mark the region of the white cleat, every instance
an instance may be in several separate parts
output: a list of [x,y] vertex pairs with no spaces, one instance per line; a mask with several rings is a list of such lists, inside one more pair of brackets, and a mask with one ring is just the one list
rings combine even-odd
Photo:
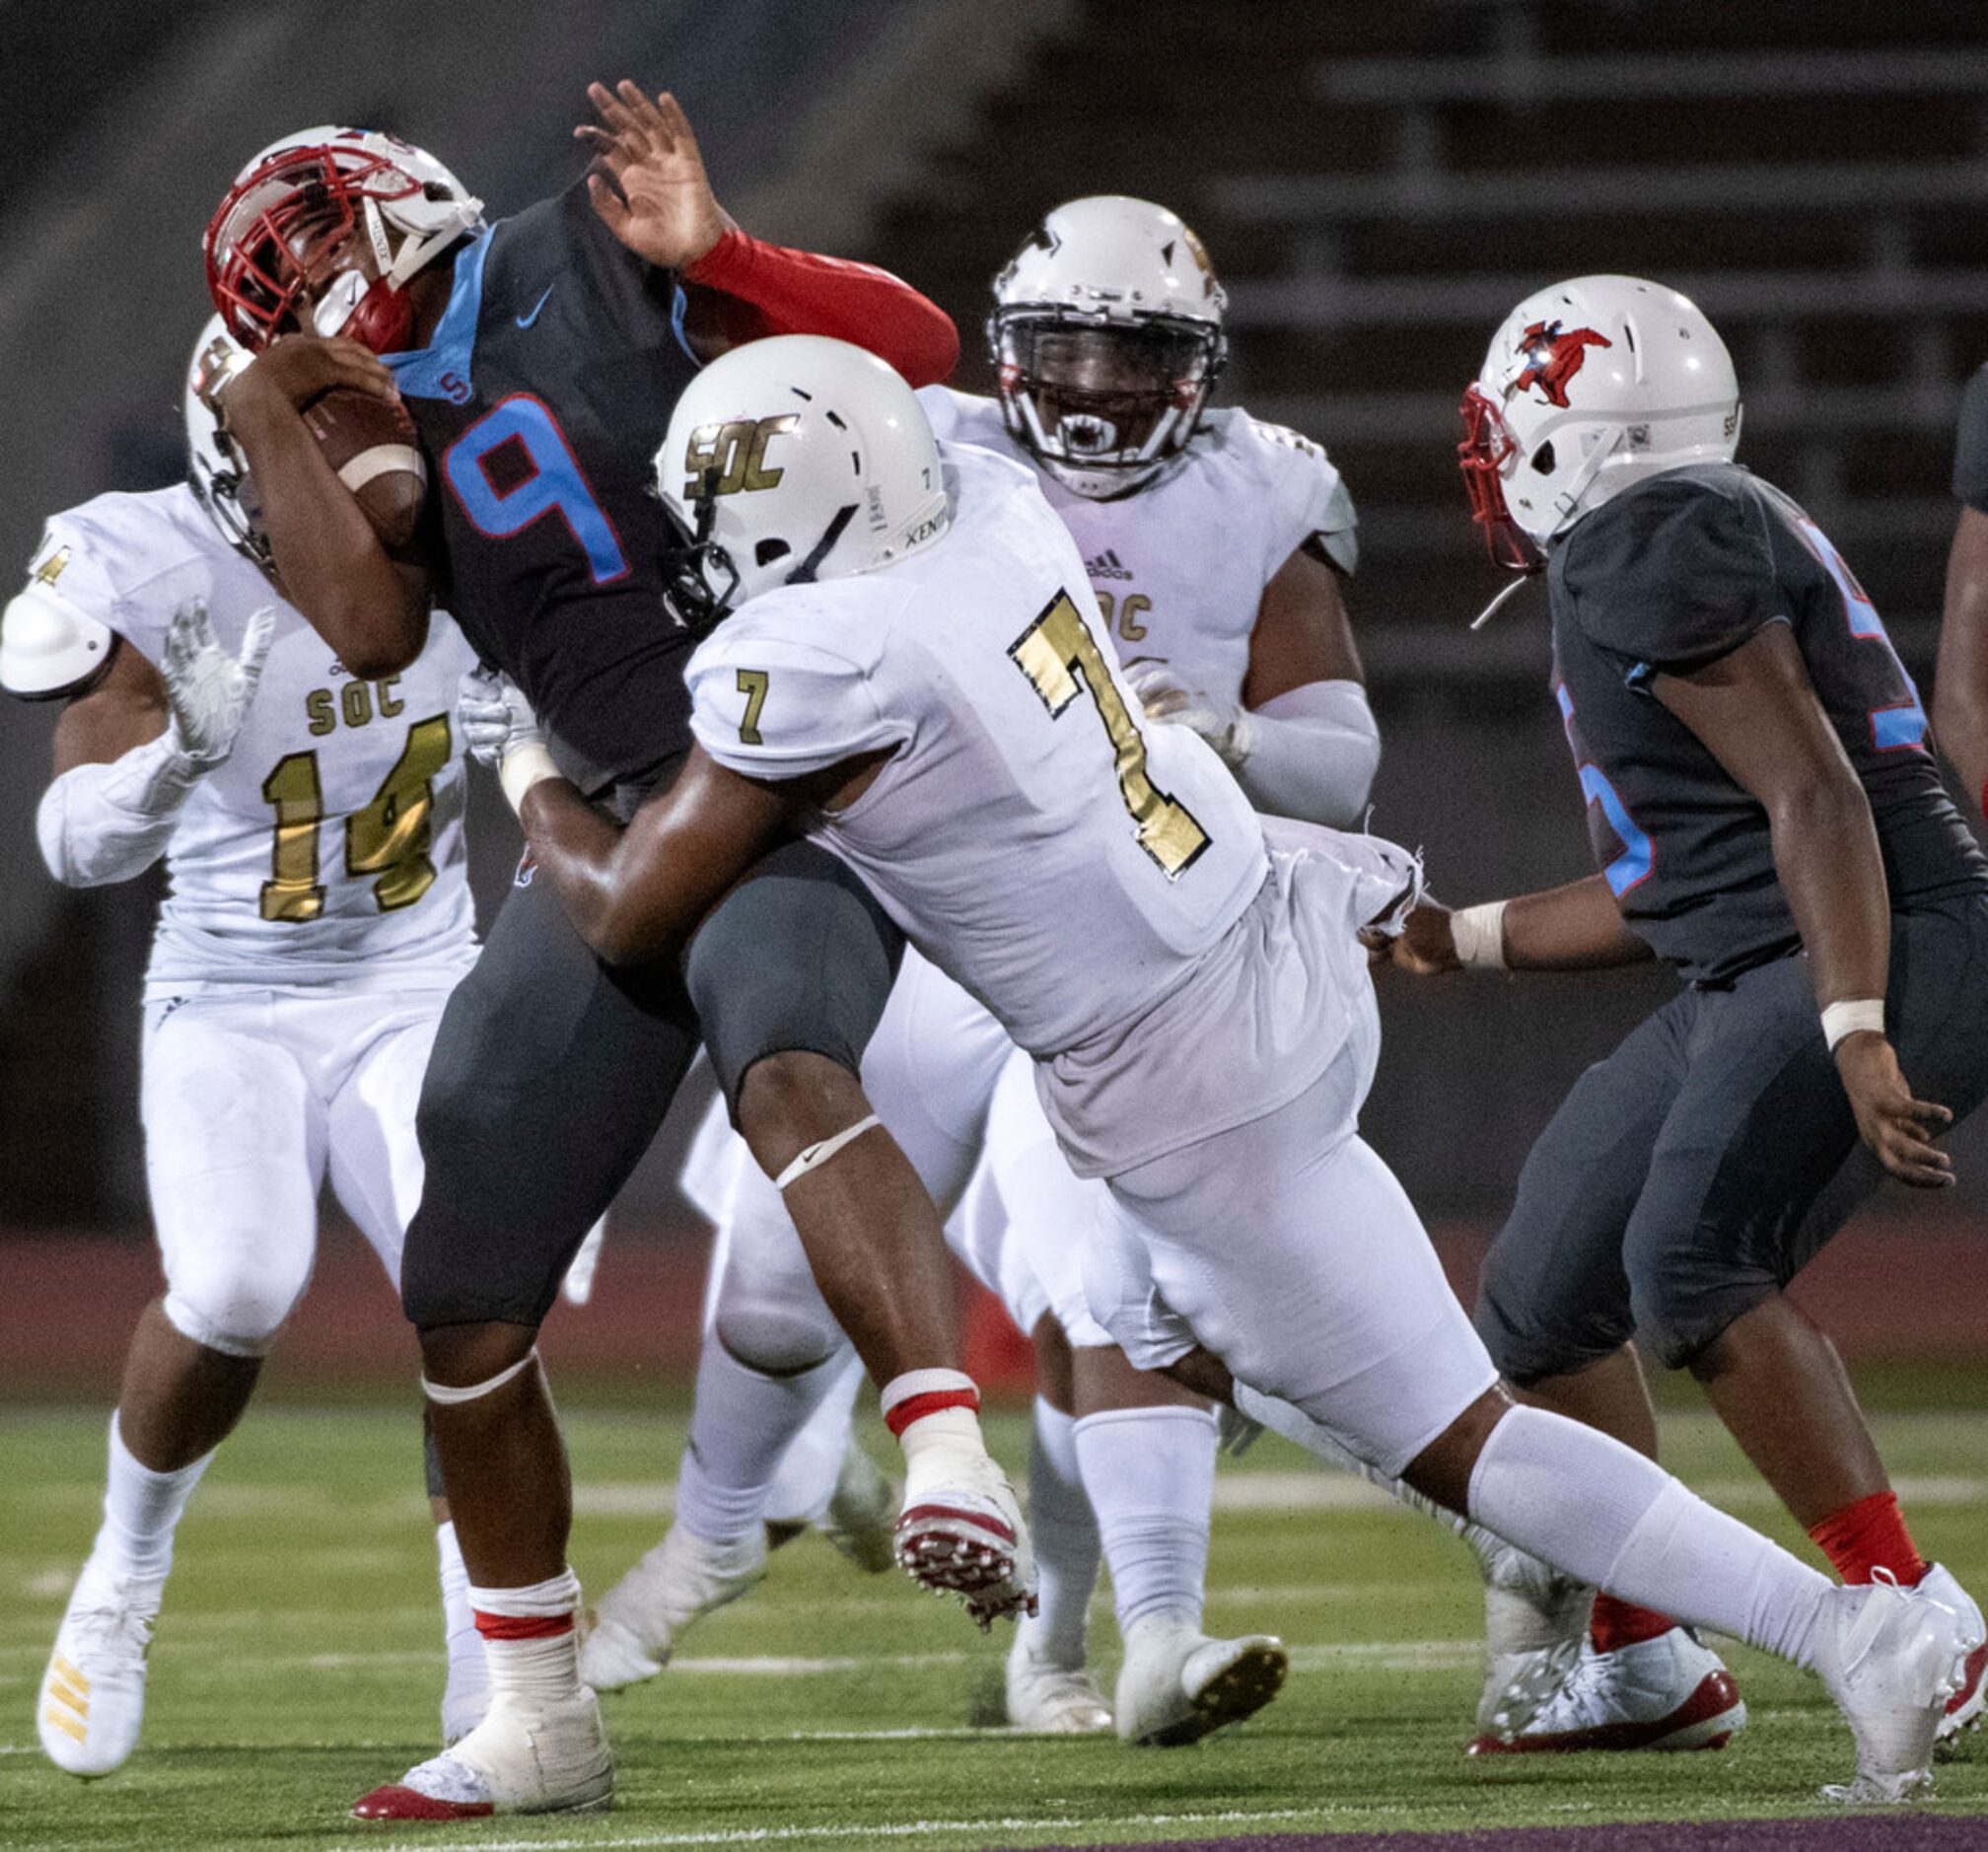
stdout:
[[1114,1710],[1117,1734],[1128,1743],[1152,1746],[1182,1746],[1257,1712],[1277,1694],[1288,1674],[1288,1654],[1279,1639],[1261,1635],[1226,1640],[1211,1639],[1193,1626],[1162,1618],[1135,1623],[1125,1637],[1123,1662],[1116,1687]]
[[1065,1668],[1035,1654],[1030,1625],[1023,1623],[1007,1657],[1005,1677],[1007,1717],[1011,1727],[1031,1733],[1063,1735],[1099,1734],[1112,1729],[1112,1715],[1092,1674],[1085,1667]]
[[508,1693],[494,1697],[484,1721],[452,1748],[410,1770],[400,1781],[374,1790],[353,1806],[352,1816],[363,1819],[443,1820],[482,1817],[499,1812],[533,1813],[604,1810],[612,1804],[612,1759],[595,1693],[584,1688],[550,1702],[530,1702]]
[[1944,1566],[1932,1564],[1918,1586],[1918,1592],[1953,1609],[1974,1643],[1964,1660],[1961,1686],[1949,1701],[1936,1730],[1936,1742],[1945,1751],[1962,1733],[1979,1725],[1988,1700],[1988,1632],[1979,1607]]
[[598,1691],[615,1691],[659,1674],[684,1631],[699,1618],[740,1598],[766,1575],[764,1531],[756,1526],[749,1538],[733,1545],[714,1545],[674,1525],[661,1543],[647,1552],[602,1600],[591,1613],[579,1660],[581,1680]]
[[1015,1491],[992,1458],[956,1452],[944,1475],[929,1474],[918,1483],[907,1483],[904,1506],[893,1531],[895,1561],[921,1586],[938,1594],[958,1594],[971,1616],[985,1631],[997,1617],[1018,1618],[1036,1609],[1036,1579],[1032,1554]]
[[876,1574],[889,1569],[895,1561],[893,1528],[899,1500],[898,1487],[852,1438],[847,1444],[825,1513],[814,1526],[840,1553],[865,1573]]
[[1485,1578],[1485,1675],[1475,1718],[1480,1733],[1493,1730],[1498,1709],[1516,1684],[1556,1676],[1572,1665],[1587,1634],[1595,1594],[1594,1588],[1522,1549],[1473,1527],[1471,1540],[1478,1549]]
[[1892,1804],[1923,1795],[1932,1780],[1930,1762],[1936,1733],[1951,1700],[1962,1690],[1968,1657],[1982,1644],[1978,1616],[1965,1618],[1919,1587],[1909,1591],[1883,1579],[1867,1585],[1831,1588],[1824,1596],[1815,1669],[1852,1727],[1857,1748],[1857,1770],[1851,1782],[1824,1786],[1821,1798],[1853,1805]]
[[1494,1705],[1487,1729],[1465,1747],[1471,1755],[1591,1750],[1680,1750],[1720,1748],[1746,1721],[1746,1710],[1722,1660],[1680,1625],[1655,1638],[1601,1653],[1584,1638],[1575,1654],[1548,1655],[1531,1665]]
[[124,1578],[99,1566],[94,1556],[85,1566],[73,1590],[37,1695],[36,1718],[40,1744],[51,1761],[74,1776],[93,1778],[111,1773],[127,1759],[137,1743],[142,1722],[149,1644],[163,1593],[163,1579]]

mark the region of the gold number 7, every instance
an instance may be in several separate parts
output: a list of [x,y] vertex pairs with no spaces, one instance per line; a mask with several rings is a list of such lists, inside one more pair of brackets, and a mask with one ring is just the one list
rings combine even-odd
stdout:
[[1187,809],[1154,785],[1147,773],[1145,741],[1110,676],[1099,647],[1068,593],[1061,591],[1007,652],[1032,685],[1053,719],[1062,715],[1083,688],[1089,690],[1113,750],[1121,796],[1140,844],[1171,880],[1179,877],[1209,846],[1210,838]]
[[741,744],[757,747],[763,743],[757,722],[766,697],[769,681],[769,672],[742,669],[737,674],[737,689],[748,697],[740,728]]

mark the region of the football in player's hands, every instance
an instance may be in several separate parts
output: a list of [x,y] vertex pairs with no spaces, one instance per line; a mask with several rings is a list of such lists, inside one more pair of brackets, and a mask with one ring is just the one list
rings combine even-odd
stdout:
[[302,414],[331,466],[352,493],[381,541],[390,551],[403,550],[411,543],[427,492],[427,467],[416,430],[404,407],[356,389],[334,388],[312,401]]

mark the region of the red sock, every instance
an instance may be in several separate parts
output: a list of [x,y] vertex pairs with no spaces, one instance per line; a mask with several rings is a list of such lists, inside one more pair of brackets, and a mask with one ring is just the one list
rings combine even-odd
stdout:
[[1919,1555],[1900,1513],[1895,1493],[1887,1490],[1857,1499],[1810,1528],[1809,1534],[1847,1585],[1872,1582],[1874,1569],[1883,1568],[1903,1587],[1916,1587],[1929,1567]]
[[1605,1594],[1597,1593],[1590,1627],[1590,1639],[1597,1652],[1605,1653],[1656,1638],[1679,1624],[1668,1615],[1624,1602]]

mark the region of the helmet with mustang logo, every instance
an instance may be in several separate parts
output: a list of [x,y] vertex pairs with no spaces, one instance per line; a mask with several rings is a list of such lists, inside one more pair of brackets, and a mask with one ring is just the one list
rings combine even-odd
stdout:
[[1534,572],[1544,563],[1543,547],[1586,514],[1645,477],[1696,462],[1731,462],[1738,445],[1742,410],[1733,362],[1717,330],[1689,299],[1662,285],[1622,275],[1575,278],[1528,296],[1512,311],[1494,336],[1477,380],[1464,391],[1459,462],[1474,520],[1485,528],[1493,561],[1516,571]]
[[412,335],[413,314],[404,289],[410,277],[483,225],[481,203],[433,156],[386,132],[322,126],[285,137],[263,149],[243,169],[207,227],[203,242],[209,291],[230,334],[252,352],[295,326],[325,335],[343,333],[384,354],[405,347]]
[[1174,213],[1149,202],[1122,196],[1093,196],[1067,202],[1048,213],[997,278],[987,332],[1005,423],[1014,437],[1065,487],[1092,500],[1131,494],[1158,478],[1187,447],[1227,353],[1221,322],[1227,300],[1197,237]]

